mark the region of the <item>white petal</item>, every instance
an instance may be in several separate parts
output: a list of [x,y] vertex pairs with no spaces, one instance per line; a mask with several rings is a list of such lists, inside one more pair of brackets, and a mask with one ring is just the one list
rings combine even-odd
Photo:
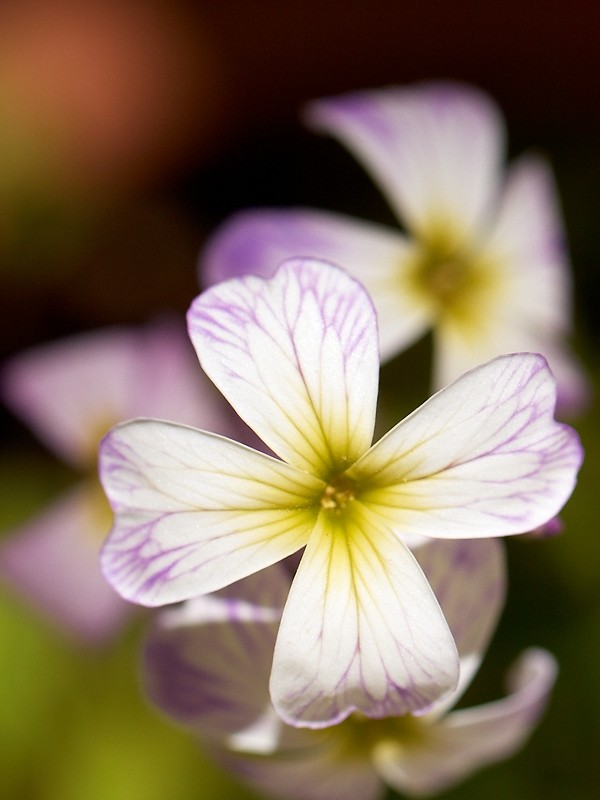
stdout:
[[274,706],[283,719],[292,725],[320,727],[337,723],[356,710],[370,717],[392,716],[427,707],[454,688],[458,677],[458,661],[454,643],[432,592],[412,554],[386,527],[382,526],[355,500],[352,512],[343,517],[327,512],[322,513],[297,571],[284,612],[275,650],[271,680],[271,694]]
[[210,384],[203,379],[184,331],[169,321],[138,328],[109,328],[68,338],[29,350],[11,360],[3,371],[3,396],[12,409],[28,423],[40,438],[59,455],[80,468],[88,468],[95,463],[98,443],[102,435],[113,425],[126,419],[142,415],[170,418],[181,423],[198,425],[223,432],[225,423],[217,408]]
[[460,673],[458,687],[429,713],[438,716],[454,705],[470,683],[479,666],[488,643],[495,630],[504,601],[506,590],[506,567],[503,544],[495,539],[467,540],[430,540],[416,550],[416,557],[437,598],[455,641],[460,659]]
[[544,650],[534,649],[525,652],[514,669],[510,695],[502,700],[476,708],[453,712],[423,733],[423,739],[412,746],[399,742],[385,742],[375,749],[374,761],[382,777],[397,790],[414,795],[428,795],[446,789],[482,766],[507,758],[521,748],[543,711],[558,670],[554,658]]
[[544,359],[534,354],[516,354],[500,357],[471,371],[433,397],[380,440],[348,473],[361,485],[360,499],[384,516],[397,532],[445,538],[472,538],[507,535],[532,530],[556,516],[572,492],[582,457],[582,452],[576,432],[554,420],[555,383]]
[[188,316],[190,334],[204,369],[240,415],[276,454],[298,467],[319,474],[339,470],[356,458],[369,446],[373,433],[379,364],[375,313],[364,289],[344,272],[324,262],[299,259],[285,262],[270,281],[252,276],[228,281],[205,292],[192,304]]
[[149,420],[138,420],[116,427],[103,441],[100,453],[101,478],[115,514],[115,525],[102,551],[102,568],[109,581],[124,597],[146,605],[158,605],[190,598],[222,587],[290,555],[306,543],[315,520],[314,499],[322,489],[321,482],[279,461],[219,436],[172,424]]
[[272,752],[280,743],[283,724],[276,716],[270,702],[268,683],[276,635],[289,581],[283,567],[276,565],[216,593],[198,598],[158,614],[146,645],[144,659],[146,688],[152,700],[170,716],[205,738],[214,739],[230,747],[257,753]]
[[455,232],[456,240],[478,236],[498,190],[500,161],[503,149],[504,129],[498,110],[488,97],[474,88],[452,83],[424,83],[406,88],[394,87],[377,91],[360,92],[315,102],[309,108],[308,119],[313,126],[339,138],[366,167],[387,195],[392,205],[408,228],[423,238],[434,237],[442,230]]
[[421,336],[431,323],[430,312],[417,293],[409,295],[402,285],[401,277],[404,266],[411,256],[412,247],[401,234],[385,227],[336,214],[305,209],[281,210],[262,209],[238,213],[224,223],[203,249],[200,270],[201,279],[209,284],[247,274],[269,277],[284,259],[297,256],[316,257],[339,265],[364,285],[374,302],[378,317],[381,359],[386,360],[400,352]]
[[553,178],[548,167],[540,158],[521,158],[510,171],[493,227],[477,258],[493,268],[493,278],[488,293],[478,296],[476,308],[469,309],[468,319],[450,314],[441,317],[435,336],[434,359],[434,385],[439,389],[467,370],[499,354],[524,351],[538,352],[546,357],[558,383],[560,404],[565,407],[576,409],[584,403],[587,392],[586,381],[575,357],[569,352],[565,337],[571,326],[571,290],[568,260]]

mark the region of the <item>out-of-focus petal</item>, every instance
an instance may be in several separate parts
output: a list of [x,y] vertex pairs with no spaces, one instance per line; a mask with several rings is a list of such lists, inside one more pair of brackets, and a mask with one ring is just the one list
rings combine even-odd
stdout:
[[168,320],[141,328],[107,328],[39,346],[14,357],[5,367],[2,376],[2,394],[7,403],[56,454],[79,468],[90,468],[95,462],[98,442],[110,426],[125,419],[141,415],[171,418],[186,424],[196,424],[225,433],[212,388],[207,381],[203,387],[202,375],[184,331]]
[[[356,753],[352,759],[338,760],[335,745],[335,729],[325,731],[301,731],[313,745],[301,752],[295,751],[280,753],[276,756],[252,756],[224,751],[213,751],[216,758],[229,772],[237,775],[270,797],[292,800],[378,800],[383,788],[381,780],[374,770],[366,750],[363,754]],[[327,738],[321,743],[318,733]]]
[[530,156],[520,159],[508,172],[506,185],[489,235],[476,259],[491,266],[494,278],[489,297],[481,296],[472,316],[476,324],[466,325],[463,319],[449,316],[440,320],[436,340],[435,384],[439,389],[468,369],[501,353],[528,351],[541,353],[547,358],[559,384],[559,400],[565,399],[565,406],[576,407],[585,400],[587,383],[579,365],[562,340],[571,328],[571,290],[570,271],[556,189],[550,168],[542,159]]
[[572,492],[582,457],[582,451],[576,431],[554,420],[555,382],[543,357],[532,354],[516,354],[497,358],[469,372],[431,398],[379,441],[348,473],[361,487],[360,499],[382,515],[400,535],[402,531],[443,538],[473,538],[506,535],[525,532],[543,524],[558,513]]
[[474,88],[449,82],[425,83],[408,88],[391,87],[383,90],[359,92],[314,102],[308,107],[307,119],[313,127],[337,137],[364,165],[386,194],[394,209],[412,232],[426,240],[437,237],[441,230],[454,233],[455,243],[479,238],[499,189],[499,172],[504,146],[504,125],[496,107],[486,95]]
[[282,566],[274,565],[217,593],[197,598],[176,608],[163,611],[158,615],[145,648],[145,670],[146,688],[152,700],[171,717],[190,728],[202,737],[212,739],[230,747],[257,753],[271,752],[280,744],[284,725],[272,709],[268,688],[272,657],[279,622],[290,580]]
[[356,710],[370,717],[395,716],[427,707],[455,688],[458,676],[458,660],[455,646],[437,602],[410,550],[355,500],[349,514],[322,513],[297,571],[283,615],[274,655],[270,693],[276,710],[289,724],[316,728],[337,723]]
[[377,395],[379,362],[375,311],[365,290],[342,270],[316,260],[298,259],[285,262],[269,281],[253,276],[221,283],[200,295],[192,305],[188,314],[189,331],[203,368],[240,415],[276,454],[298,467],[321,475],[340,469],[357,458],[371,444]]
[[504,759],[518,750],[530,734],[545,707],[556,676],[557,668],[554,658],[544,650],[532,649],[525,652],[512,672],[509,696],[500,701],[471,709],[452,712],[425,731],[420,741],[414,743],[386,741],[377,746],[374,753],[374,760],[379,772],[386,782],[401,792],[419,796],[432,794],[447,788],[482,766]]
[[429,716],[439,716],[448,708],[452,707],[470,683],[478,668],[497,623],[504,601],[506,589],[506,570],[503,544],[496,539],[444,540],[432,540],[417,549],[415,555],[438,600],[456,644],[460,660],[460,673],[458,685],[454,692],[435,706]]
[[202,251],[200,275],[201,281],[210,284],[247,274],[269,277],[284,259],[299,256],[316,257],[341,266],[365,286],[377,311],[381,359],[386,360],[400,352],[421,336],[431,324],[431,313],[418,294],[409,295],[402,286],[401,274],[412,253],[413,247],[402,235],[383,226],[332,213],[302,209],[283,210],[257,209],[236,214],[219,228]]
[[160,605],[186,599],[221,588],[290,555],[306,543],[315,521],[314,500],[323,486],[319,480],[280,461],[222,437],[169,423],[150,420],[137,420],[117,427],[103,440],[100,451],[100,469],[102,482],[115,514],[115,523],[102,552],[102,568],[109,582],[126,598],[145,605]]
[[107,583],[100,572],[98,555],[110,521],[108,507],[102,514],[100,489],[86,483],[76,487],[23,526],[3,539],[0,545],[0,575],[65,633],[85,643],[100,644],[113,635],[130,616],[134,608],[123,601]]

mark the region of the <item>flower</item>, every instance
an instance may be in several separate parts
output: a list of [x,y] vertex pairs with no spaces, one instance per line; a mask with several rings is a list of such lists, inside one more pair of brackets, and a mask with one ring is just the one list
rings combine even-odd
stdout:
[[353,715],[340,724],[321,730],[290,728],[279,719],[270,705],[267,684],[273,647],[290,577],[277,564],[260,576],[253,576],[215,595],[202,597],[158,615],[147,641],[144,658],[145,683],[149,696],[166,714],[190,730],[222,764],[271,796],[301,800],[373,800],[381,795],[384,782],[404,794],[425,795],[447,788],[482,766],[505,758],[520,748],[542,712],[557,671],[553,656],[539,648],[526,651],[513,669],[510,695],[496,702],[474,708],[451,711],[478,668],[501,609],[506,588],[503,549],[497,540],[430,541],[415,550],[418,560],[437,597],[455,639],[461,662],[461,684],[450,697],[424,715],[377,719]]
[[65,632],[84,642],[100,643],[115,633],[131,610],[105,581],[98,566],[99,549],[110,525],[110,511],[96,479],[97,442],[113,423],[139,414],[172,415],[183,422],[219,426],[224,424],[209,385],[203,386],[190,345],[174,322],[161,321],[143,328],[111,328],[82,334],[38,347],[11,358],[2,372],[3,399],[57,456],[77,470],[89,473],[90,478],[78,484],[21,528],[4,538],[0,545],[0,575],[58,624]]
[[555,383],[543,357],[526,353],[501,357],[459,378],[372,445],[379,369],[375,311],[363,287],[339,268],[318,261],[298,259],[285,262],[269,281],[251,275],[215,286],[195,299],[187,315],[190,335],[204,370],[240,415],[275,454],[275,458],[207,432],[153,420],[138,420],[118,426],[105,437],[100,448],[100,476],[116,518],[102,552],[103,574],[128,599],[154,607],[215,591],[305,548],[284,609],[273,658],[271,694],[276,711],[289,724],[317,727],[339,722],[355,710],[371,717],[397,716],[429,706],[456,687],[459,663],[453,639],[430,587],[408,547],[425,536],[444,539],[492,537],[528,531],[554,517],[573,489],[582,451],[574,431],[554,421]]
[[325,211],[264,209],[241,212],[224,223],[204,249],[200,265],[200,278],[210,284],[247,272],[268,276],[285,257],[314,256],[338,263],[360,280],[370,293],[379,316],[381,357],[387,361],[432,329],[434,342],[433,387],[441,388],[467,370],[499,354],[521,351],[540,352],[547,358],[558,382],[560,406],[572,413],[584,404],[588,386],[565,341],[571,327],[570,277],[560,213],[552,173],[542,158],[527,154],[511,166],[503,180],[501,169],[505,128],[498,109],[488,97],[474,88],[449,82],[359,92],[315,102],[308,109],[308,119],[315,128],[335,136],[359,159],[382,189],[407,233]]

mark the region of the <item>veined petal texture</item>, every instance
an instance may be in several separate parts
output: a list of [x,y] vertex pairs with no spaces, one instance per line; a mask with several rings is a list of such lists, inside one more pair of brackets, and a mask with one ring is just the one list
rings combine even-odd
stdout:
[[282,462],[220,436],[173,424],[150,420],[138,420],[118,426],[103,440],[100,451],[101,479],[115,515],[115,523],[102,552],[102,568],[109,582],[126,598],[145,605],[160,605],[189,598],[221,588],[289,555],[305,545],[316,520],[313,498],[324,487],[321,481]]
[[377,519],[355,501],[352,512],[342,521],[333,514],[321,514],[293,582],[283,615],[274,655],[270,693],[276,710],[288,724],[318,728],[339,722],[355,710],[371,717],[396,716],[427,707],[454,688],[458,678],[458,659],[454,642],[431,588],[409,549]]
[[301,469],[322,475],[342,469],[358,457],[372,442],[377,393],[379,364],[375,311],[365,290],[342,270],[317,260],[298,259],[285,262],[270,281],[253,276],[220,284],[205,292],[194,301],[188,314],[189,331],[203,368],[239,414],[277,455]]
[[343,267],[366,288],[377,310],[381,359],[387,360],[418,339],[431,325],[431,310],[416,293],[409,294],[402,285],[401,275],[406,265],[412,263],[414,247],[400,232],[380,225],[329,212],[298,208],[294,209],[256,209],[238,213],[224,223],[212,237],[202,253],[200,278],[211,283],[247,274],[268,277],[283,260],[300,254],[325,260]]
[[533,354],[515,354],[499,357],[467,373],[445,389],[439,392],[377,442],[349,472],[361,487],[361,500],[382,515],[396,531],[446,538],[470,538],[515,534],[536,528],[556,516],[572,492],[582,457],[582,449],[575,431],[553,419],[556,391],[555,382],[544,358]]

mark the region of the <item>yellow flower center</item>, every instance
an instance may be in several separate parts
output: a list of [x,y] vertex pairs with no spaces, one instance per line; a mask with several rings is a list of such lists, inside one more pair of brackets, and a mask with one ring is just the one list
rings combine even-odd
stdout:
[[440,231],[438,235],[431,237],[416,250],[407,277],[411,289],[434,304],[439,313],[449,313],[458,318],[472,321],[481,313],[486,312],[481,308],[485,293],[492,287],[495,273],[491,262],[462,246],[450,232]]
[[389,742],[395,746],[410,747],[417,746],[426,735],[427,725],[419,718],[409,714],[399,717],[376,719],[368,718],[359,713],[354,713],[340,724],[338,729],[340,733],[340,746],[344,755],[350,757],[370,751],[373,747]]
[[320,504],[322,508],[339,514],[345,509],[351,501],[355,499],[356,487],[353,481],[343,474],[332,477],[325,488],[320,498]]

